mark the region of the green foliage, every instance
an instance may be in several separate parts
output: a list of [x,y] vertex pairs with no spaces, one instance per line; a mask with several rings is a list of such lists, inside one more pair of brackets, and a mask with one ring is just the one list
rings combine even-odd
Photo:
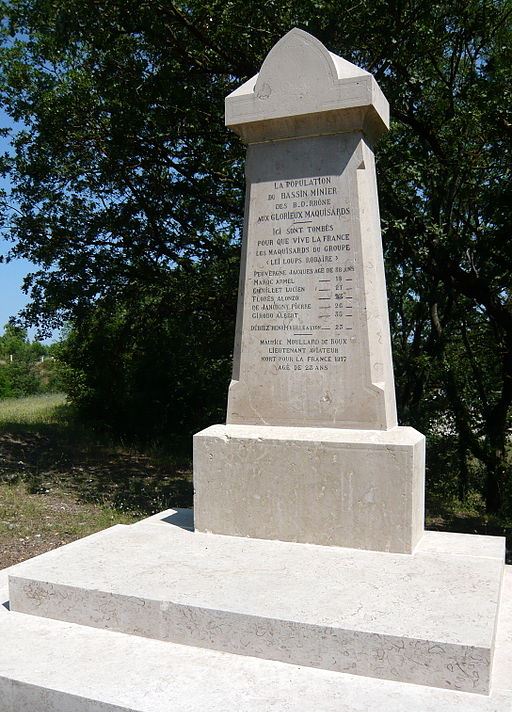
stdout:
[[236,277],[238,270],[238,251],[232,248],[223,261],[204,260],[188,267],[162,272],[160,279],[134,288],[132,300],[118,305],[105,301],[96,304],[89,317],[76,325],[59,348],[58,357],[66,366],[64,378],[67,393],[92,418],[104,420],[112,428],[140,440],[170,437],[170,433],[189,433],[224,418],[225,402],[231,367],[232,326],[236,307]]
[[58,364],[51,355],[51,347],[46,346],[37,341],[30,342],[25,329],[8,323],[4,328],[4,332],[0,339],[0,399],[26,396],[57,391],[62,388],[62,384]]
[[256,72],[270,47],[293,25],[311,31],[333,51],[374,73],[390,102],[393,128],[378,149],[380,191],[400,419],[429,433],[434,450],[428,467],[431,486],[444,476],[463,499],[475,487],[484,496],[488,512],[507,505],[511,490],[506,444],[512,402],[511,201],[512,1],[508,0],[372,1],[356,4],[314,0],[255,3],[220,0],[177,2],[118,0],[19,0],[4,3],[3,45],[0,54],[0,87],[7,112],[26,127],[14,137],[15,155],[8,166],[15,189],[3,216],[14,237],[12,256],[28,257],[42,266],[26,283],[33,299],[24,317],[49,329],[67,320],[73,330],[63,352],[72,397],[115,425],[143,435],[208,422],[223,410],[233,327],[235,278],[234,257],[243,211],[243,146],[223,125],[223,97]]

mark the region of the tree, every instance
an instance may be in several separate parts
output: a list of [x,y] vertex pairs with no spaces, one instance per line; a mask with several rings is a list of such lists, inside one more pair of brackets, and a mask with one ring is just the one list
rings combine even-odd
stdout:
[[204,259],[186,271],[180,268],[167,272],[159,284],[140,285],[140,291],[134,291],[132,299],[113,308],[100,302],[91,311],[89,317],[73,327],[58,349],[58,358],[67,365],[64,378],[67,392],[89,417],[102,420],[112,428],[140,441],[170,438],[171,434],[187,435],[224,418],[226,393],[230,375],[230,358],[233,335],[225,324],[233,324],[236,302],[236,277],[238,270],[238,250],[232,250],[232,254],[221,261]]
[[0,398],[26,396],[42,392],[46,390],[41,374],[38,370],[38,364],[40,357],[46,353],[47,347],[37,341],[31,342],[28,338],[26,329],[8,323],[4,328],[4,332],[0,337]]
[[[484,463],[486,468],[485,495],[488,512],[496,512],[503,502],[508,472],[506,442],[512,399],[512,307],[510,292],[511,245],[508,230],[510,223],[510,160],[511,130],[510,113],[511,5],[507,3],[456,3],[449,14],[439,15],[421,38],[425,45],[419,62],[412,50],[393,61],[397,76],[407,88],[401,103],[395,103],[395,114],[400,121],[386,147],[388,161],[401,165],[405,156],[411,169],[383,172],[388,183],[384,188],[392,240],[388,240],[388,253],[399,271],[399,280],[408,284],[408,292],[402,294],[415,314],[402,337],[405,359],[422,355],[425,363],[436,370],[435,379],[444,394],[458,434],[462,479],[468,452]],[[423,391],[417,375],[413,376],[418,406],[423,408],[435,385],[433,381]],[[395,319],[408,308],[403,304],[393,312]],[[423,383],[429,384],[429,375],[424,371]]]
[[[512,345],[510,199],[512,4],[509,0],[461,0],[425,3],[420,0],[373,0],[353,6],[322,0],[246,3],[221,0],[178,2],[115,0],[20,0],[5,4],[4,44],[0,57],[2,92],[7,112],[26,127],[16,135],[10,168],[14,191],[4,216],[14,238],[13,254],[35,260],[42,268],[26,282],[33,301],[24,314],[27,321],[51,327],[66,319],[73,325],[77,353],[97,354],[103,327],[114,330],[119,355],[132,354],[132,367],[122,369],[126,379],[135,378],[135,360],[145,358],[145,341],[119,325],[133,318],[137,302],[143,314],[151,315],[155,297],[176,289],[193,300],[202,293],[195,269],[199,262],[228,272],[241,229],[243,182],[243,147],[223,126],[223,97],[256,72],[269,48],[293,25],[309,30],[335,52],[373,72],[392,105],[392,130],[378,150],[380,189],[401,418],[433,433],[438,420],[456,441],[460,494],[468,490],[468,458],[477,458],[486,471],[481,484],[489,513],[502,508],[507,489],[506,439],[512,400]],[[215,342],[207,323],[231,335],[233,323],[221,323],[212,316],[202,327]],[[185,341],[172,341],[173,357],[179,357]],[[168,399],[179,392],[180,383],[166,391]],[[90,381],[91,394],[105,385]],[[183,327],[187,325],[186,312],[178,309]],[[168,314],[158,331],[166,333]],[[226,290],[232,296],[234,276]]]

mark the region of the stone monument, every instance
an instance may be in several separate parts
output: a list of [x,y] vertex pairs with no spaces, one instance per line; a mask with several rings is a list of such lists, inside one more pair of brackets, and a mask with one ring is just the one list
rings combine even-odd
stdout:
[[243,536],[410,553],[423,534],[424,437],[411,428],[397,426],[393,372],[373,146],[389,125],[389,106],[372,75],[329,52],[317,39],[300,30],[292,30],[273,47],[258,74],[226,98],[226,124],[247,143],[245,221],[232,381],[229,390],[227,424],[214,426],[196,435],[194,451],[195,525],[199,530]]
[[397,424],[375,174],[372,146],[388,125],[388,104],[370,74],[331,54],[309,34],[293,29],[271,50],[259,74],[226,98],[226,123],[248,143],[246,212],[233,378],[229,392],[227,424],[213,426],[195,436],[195,510],[165,511],[129,526],[119,525],[0,572],[0,712],[227,712],[317,712],[509,712],[512,708],[512,567],[504,565],[504,538],[423,531],[424,436]]

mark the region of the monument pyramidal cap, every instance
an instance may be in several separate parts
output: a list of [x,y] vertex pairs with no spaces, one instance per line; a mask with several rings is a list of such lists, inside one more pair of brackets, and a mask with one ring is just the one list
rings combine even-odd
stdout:
[[226,122],[247,145],[247,189],[233,378],[229,390],[227,420],[194,436],[194,510],[168,510],[130,526],[117,526],[0,572],[0,624],[0,712],[225,712],[231,710],[250,712],[411,712],[509,712],[512,708],[512,567],[504,565],[504,538],[423,531],[424,439],[419,432],[397,424],[373,146],[388,124],[388,104],[371,75],[334,55],[308,33],[294,29],[274,46],[256,76],[226,98]]
[[373,145],[389,124],[389,106],[372,75],[333,54],[308,33],[294,28],[272,48],[259,73],[226,98],[226,124],[247,143],[245,217],[232,382],[229,389],[226,425],[212,426],[195,437],[195,525],[200,530],[235,535],[410,553],[423,533],[424,437],[411,428],[398,427]]
[[[389,105],[373,76],[368,72],[330,52],[316,38],[304,31],[294,28],[278,41],[266,57],[259,73],[231,93],[225,100],[226,125],[240,135],[246,143],[290,137],[295,138],[302,133],[313,136],[341,131],[360,130],[363,125],[367,138],[376,139],[389,128]],[[262,127],[261,121],[274,122]]]

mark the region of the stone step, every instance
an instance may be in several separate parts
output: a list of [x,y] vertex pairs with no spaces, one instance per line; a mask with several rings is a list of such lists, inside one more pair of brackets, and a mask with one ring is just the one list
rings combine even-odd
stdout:
[[410,712],[507,712],[512,708],[512,690],[494,689],[490,697],[344,674],[136,637],[23,614],[8,613],[0,617],[0,636],[3,654],[0,658],[0,712],[170,712],[225,712],[232,710],[247,712]]
[[413,556],[239,538],[194,532],[161,522],[116,527],[17,566],[9,579],[10,604],[14,611],[171,642],[345,673],[488,694],[494,637],[503,567],[503,541],[486,537],[458,538],[454,543],[455,554],[447,554],[453,536],[430,532]]

